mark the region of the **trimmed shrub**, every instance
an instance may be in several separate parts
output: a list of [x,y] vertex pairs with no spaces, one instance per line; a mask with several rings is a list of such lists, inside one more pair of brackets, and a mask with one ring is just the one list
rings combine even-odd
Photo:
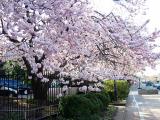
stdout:
[[92,113],[93,107],[92,109],[93,105],[89,99],[81,95],[71,95],[73,96],[68,96],[61,98],[60,104],[59,109],[60,107],[60,112],[63,117],[68,119],[81,120],[85,120],[86,117],[86,120],[89,120]]
[[[117,86],[117,94],[118,100],[121,100],[126,99],[127,95],[128,97],[129,89],[129,85],[127,81],[123,80],[116,80]],[[112,102],[114,99],[114,80],[106,80],[104,83],[104,92],[109,94],[109,95],[111,99]]]
[[103,107],[103,102],[97,97],[95,93],[88,93],[83,96],[87,98],[91,101],[92,107],[92,111],[91,109],[92,114],[100,112],[102,107]]
[[102,110],[106,109],[109,102],[109,98],[108,94],[104,93],[88,93],[86,94],[74,95],[70,96],[66,96],[62,98],[61,99],[59,107],[60,112],[62,116],[63,117],[67,119],[80,120],[98,120],[100,119],[99,114]]
[[111,102],[109,94],[104,92],[100,92],[102,93],[95,93],[95,94],[97,97],[98,98],[102,101],[103,105],[103,109],[104,109],[109,106],[108,105],[110,102],[110,100]]

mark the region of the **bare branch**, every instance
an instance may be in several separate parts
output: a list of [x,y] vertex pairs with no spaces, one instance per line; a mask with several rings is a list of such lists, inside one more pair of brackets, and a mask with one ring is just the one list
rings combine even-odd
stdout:
[[147,20],[135,33],[133,33],[133,35],[137,33],[141,30],[148,24],[150,20]]

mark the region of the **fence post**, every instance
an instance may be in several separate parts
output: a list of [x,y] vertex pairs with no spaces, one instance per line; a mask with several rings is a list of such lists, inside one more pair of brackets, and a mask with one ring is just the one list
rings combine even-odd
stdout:
[[27,120],[27,114],[25,110],[24,113],[24,119]]

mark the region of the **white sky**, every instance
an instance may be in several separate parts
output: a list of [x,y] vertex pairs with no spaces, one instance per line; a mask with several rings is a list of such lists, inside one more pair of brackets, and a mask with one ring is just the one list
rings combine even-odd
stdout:
[[[149,9],[147,13],[147,18],[151,19],[150,20],[150,22],[148,26],[149,31],[153,31],[156,27],[156,29],[160,29],[160,12],[159,14],[160,10],[160,1],[158,0],[152,1],[154,0],[147,0],[147,5],[149,8]],[[156,75],[160,73],[160,65],[157,65],[154,71],[153,69],[152,69],[148,67],[146,67],[146,71],[143,73],[146,75]],[[159,40],[158,38],[156,43],[159,45],[160,45],[160,38]],[[154,52],[159,52],[160,50],[160,48],[158,48],[154,50],[156,51]]]
[[[155,30],[155,28],[160,29],[160,0],[145,0],[147,1],[146,3],[146,7],[148,8],[147,12],[145,16],[138,16],[136,19],[137,22],[142,23],[146,20],[149,19],[150,19],[150,21],[147,27],[148,27],[148,31],[150,32]],[[94,7],[94,9],[107,14],[111,12],[113,10],[115,3],[114,4],[113,0],[91,0],[92,4]],[[150,67],[146,67],[146,71],[143,72],[145,76],[146,75],[155,75],[159,73],[160,73],[160,65],[157,65],[155,70],[151,69]],[[160,46],[160,38],[158,41],[157,39],[157,44],[159,44]],[[157,52],[160,51],[160,48],[154,50]]]
[[90,3],[91,1],[93,8],[94,6],[94,9],[102,13],[106,13],[107,14],[111,12],[113,8],[114,3],[113,0],[90,0]]

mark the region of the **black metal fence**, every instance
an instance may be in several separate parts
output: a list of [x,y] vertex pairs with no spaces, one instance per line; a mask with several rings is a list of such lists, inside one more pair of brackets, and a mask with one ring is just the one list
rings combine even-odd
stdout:
[[[76,90],[77,89],[73,90],[63,91],[62,87],[63,87],[61,83],[59,81],[55,80],[51,83],[47,91],[47,98],[44,100],[40,102],[35,99],[33,93],[32,85],[30,80],[28,80],[28,76],[23,74],[7,75],[1,75],[0,73],[0,120],[39,120],[44,118],[48,116],[51,116],[58,113],[58,108],[59,96],[70,94],[75,94]],[[39,92],[39,94],[41,94],[41,90],[37,92]],[[49,75],[47,72],[46,76]]]

